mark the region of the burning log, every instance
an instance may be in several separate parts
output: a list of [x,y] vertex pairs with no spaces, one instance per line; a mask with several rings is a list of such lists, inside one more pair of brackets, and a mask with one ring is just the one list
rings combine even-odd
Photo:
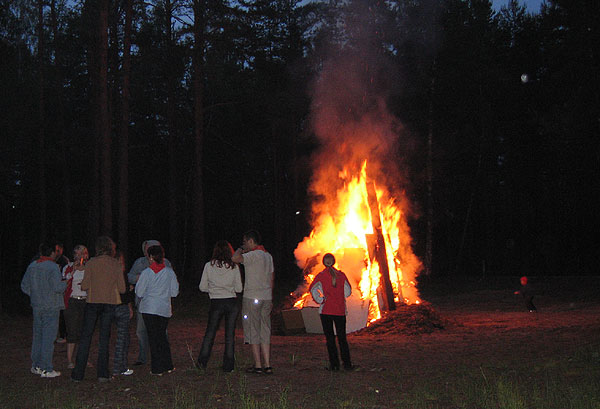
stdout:
[[[389,274],[389,268],[384,238],[382,232],[381,219],[374,181],[368,180],[366,184],[368,199],[368,204],[371,215],[371,220],[374,234],[367,237],[367,241],[371,243],[369,246],[370,258],[376,260],[378,264],[381,277],[380,286],[378,292],[382,299],[381,310],[392,311],[396,309],[394,298],[394,293]],[[399,298],[402,299],[402,294],[399,294]]]

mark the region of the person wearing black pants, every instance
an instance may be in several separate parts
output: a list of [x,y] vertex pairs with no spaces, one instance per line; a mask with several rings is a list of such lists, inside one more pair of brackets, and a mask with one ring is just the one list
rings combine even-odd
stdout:
[[156,245],[148,248],[148,253],[150,260],[150,266],[142,271],[135,288],[136,295],[140,298],[139,311],[142,315],[147,330],[151,356],[151,373],[160,376],[166,372],[171,373],[174,369],[171,354],[169,341],[167,335],[167,330],[169,319],[172,315],[171,298],[177,296],[179,291],[179,285],[175,273],[170,267],[166,267],[164,261],[164,251],[162,246]]
[[172,371],[174,369],[167,332],[169,317],[164,317],[159,315],[142,313],[146,329],[147,327],[151,357],[151,374],[160,375],[166,372]]
[[[329,370],[338,370],[340,366],[336,344],[336,332],[338,341],[341,358],[345,369],[349,369],[353,368],[351,361],[349,349],[346,336],[346,316],[334,315],[320,314],[320,317],[323,329],[326,339],[326,343],[330,364]],[[335,326],[335,334],[334,331],[334,324]]]
[[214,341],[221,319],[225,316],[225,348],[223,358],[223,372],[230,372],[234,370],[235,361],[234,348],[236,319],[240,309],[236,294],[243,291],[240,269],[232,260],[233,250],[231,244],[224,240],[220,240],[215,244],[212,257],[205,265],[199,287],[201,291],[209,293],[210,301],[209,317],[198,360],[198,365],[203,369],[207,367]]
[[326,343],[330,364],[326,369],[333,371],[339,371],[340,365],[333,327],[335,325],[343,366],[345,370],[352,371],[358,368],[352,364],[348,345],[346,337],[346,303],[345,299],[351,295],[352,289],[345,274],[333,267],[335,263],[335,258],[333,254],[328,253],[323,256],[323,262],[325,269],[318,274],[311,284],[309,291],[316,303],[320,304],[319,311],[323,329],[326,339]]

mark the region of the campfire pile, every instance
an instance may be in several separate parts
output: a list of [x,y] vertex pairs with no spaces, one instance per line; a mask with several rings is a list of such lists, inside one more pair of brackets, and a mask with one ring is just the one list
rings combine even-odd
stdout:
[[395,310],[388,312],[378,320],[369,326],[358,331],[355,334],[367,335],[372,334],[396,334],[413,335],[426,334],[447,328],[450,323],[447,319],[443,318],[429,303],[423,302],[424,303],[407,305],[403,304],[397,305]]

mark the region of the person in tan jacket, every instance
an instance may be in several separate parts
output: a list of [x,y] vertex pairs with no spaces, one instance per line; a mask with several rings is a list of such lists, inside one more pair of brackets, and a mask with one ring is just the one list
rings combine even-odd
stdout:
[[84,377],[85,370],[87,363],[91,341],[97,321],[100,323],[99,344],[97,364],[97,379],[102,382],[110,380],[108,371],[110,334],[112,319],[115,307],[121,303],[121,293],[125,293],[126,289],[121,263],[115,258],[116,246],[112,239],[106,236],[100,236],[95,243],[96,255],[87,262],[83,280],[80,285],[82,290],[87,291],[87,296],[79,348],[77,354],[75,366],[71,374],[71,378],[76,381],[81,381]]

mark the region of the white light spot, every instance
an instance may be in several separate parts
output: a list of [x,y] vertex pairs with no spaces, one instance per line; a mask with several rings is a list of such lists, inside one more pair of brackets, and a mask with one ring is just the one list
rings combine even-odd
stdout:
[[521,82],[523,83],[527,83],[529,80],[528,74],[524,73],[523,73],[520,78],[521,78]]
[[243,315],[243,319],[247,319],[249,317],[247,315]]
[[257,304],[259,303],[259,300],[258,299],[254,299],[254,303]]
[[296,211],[296,213],[294,214],[299,215],[300,213],[300,211]]

